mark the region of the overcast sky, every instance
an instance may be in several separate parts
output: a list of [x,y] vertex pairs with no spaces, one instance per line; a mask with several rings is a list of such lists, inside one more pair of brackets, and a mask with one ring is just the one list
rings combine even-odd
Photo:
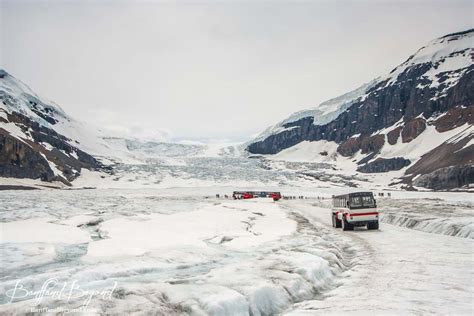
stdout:
[[473,1],[208,1],[41,1],[1,1],[1,67],[30,86],[35,91],[58,104],[73,117],[98,125],[114,133],[129,133],[136,136],[158,137],[165,133],[170,140],[245,140],[296,111],[315,106],[321,102],[355,88],[389,71],[433,38],[472,27],[474,18]]

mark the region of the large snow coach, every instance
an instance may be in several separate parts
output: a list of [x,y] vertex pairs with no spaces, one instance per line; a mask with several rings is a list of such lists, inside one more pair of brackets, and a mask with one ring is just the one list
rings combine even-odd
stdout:
[[332,201],[332,207],[331,214],[333,227],[337,228],[341,228],[345,231],[348,230],[352,230],[357,226],[366,226],[370,230],[379,229],[379,213],[377,210],[376,200],[375,200],[372,192],[356,192],[343,195],[333,196]]
[[234,191],[233,194],[233,198],[236,199],[242,199],[263,198],[271,198],[275,201],[281,200],[281,196],[280,192],[260,191]]

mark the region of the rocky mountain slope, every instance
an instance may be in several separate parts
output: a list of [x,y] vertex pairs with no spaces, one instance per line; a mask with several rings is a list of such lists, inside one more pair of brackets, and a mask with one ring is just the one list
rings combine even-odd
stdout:
[[[153,184],[167,177],[183,177],[184,171],[174,169],[187,163],[201,164],[205,165],[208,159],[223,159],[222,163],[231,158],[243,157],[243,146],[233,144],[220,144],[170,143],[149,141],[133,138],[112,137],[91,126],[75,120],[64,112],[58,105],[39,96],[23,83],[5,71],[0,69],[0,187],[31,187],[44,186],[41,181],[54,182],[57,187],[60,181],[69,187],[75,179],[74,185],[92,187],[101,181],[107,183],[125,177],[128,185],[137,178],[137,172],[146,179],[158,175],[162,177]],[[42,180],[34,182],[26,181],[19,182],[13,179],[31,179]],[[112,170],[121,174],[111,176]],[[84,169],[103,172],[84,172]],[[194,171],[192,166],[187,169]],[[82,174],[81,180],[76,180]],[[205,179],[208,175],[202,175]]]
[[271,155],[301,147],[309,141],[316,147],[334,143],[334,152],[321,151],[321,157],[314,157],[317,161],[329,156],[336,163],[341,160],[354,162],[354,171],[365,173],[375,173],[402,170],[401,174],[397,173],[399,179],[409,187],[413,185],[436,189],[448,189],[468,186],[474,182],[473,158],[474,116],[474,29],[466,31],[447,35],[432,41],[386,75],[378,78],[345,95],[328,101],[313,109],[296,113],[283,121],[268,129],[248,145],[247,149],[250,153]]
[[91,137],[90,132],[80,123],[71,118],[58,106],[52,102],[42,99],[24,84],[3,70],[0,71],[0,177],[39,179],[45,181],[60,181],[67,185],[81,174],[81,169],[85,168],[91,170],[103,170],[107,168],[91,154],[98,145],[98,138]]

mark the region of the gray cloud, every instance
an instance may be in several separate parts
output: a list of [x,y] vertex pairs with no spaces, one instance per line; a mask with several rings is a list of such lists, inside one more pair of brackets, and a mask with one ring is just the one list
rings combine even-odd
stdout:
[[243,2],[223,1],[206,2],[100,1],[3,1],[1,18],[2,66],[41,94],[58,103],[71,115],[110,130],[134,131],[140,135],[167,135],[174,139],[205,139],[210,138],[243,140],[295,111],[310,107],[354,88],[390,70],[432,38],[471,27],[473,12],[472,1],[374,1]]

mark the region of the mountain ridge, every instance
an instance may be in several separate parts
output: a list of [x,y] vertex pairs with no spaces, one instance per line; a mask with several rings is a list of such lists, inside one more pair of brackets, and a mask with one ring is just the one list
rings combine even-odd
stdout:
[[88,152],[94,140],[83,144],[81,140],[88,137],[74,137],[78,135],[84,136],[88,134],[85,128],[81,128],[81,123],[77,122],[67,115],[60,106],[39,96],[25,84],[2,69],[0,75],[0,177],[39,179],[43,181],[58,181],[68,186],[79,176],[83,168],[91,170],[111,170],[104,164]]
[[[371,85],[361,87],[353,91],[354,98],[337,103],[331,110],[335,117],[328,122],[323,121],[320,125],[321,114],[320,107],[310,110],[297,112],[264,132],[247,146],[248,153],[254,154],[273,155],[303,142],[331,141],[337,143],[337,154],[344,157],[351,157],[360,152],[364,157],[358,161],[356,171],[381,170],[385,172],[403,169],[417,172],[405,174],[402,180],[409,186],[413,185],[415,178],[433,172],[432,168],[411,168],[410,166],[427,164],[419,163],[428,152],[422,153],[407,165],[388,160],[384,163],[381,159],[404,158],[383,156],[383,147],[396,146],[400,138],[402,144],[408,144],[428,130],[434,138],[445,139],[438,135],[465,125],[470,131],[464,137],[469,144],[473,136],[472,127],[474,123],[474,82],[473,49],[474,29],[464,31],[454,33],[432,40],[389,73],[374,80]],[[465,157],[453,164],[442,168],[457,166],[468,173],[454,186],[450,184],[445,187],[464,186],[474,182],[474,174],[472,169],[473,145],[454,149],[454,155]],[[435,187],[434,183],[425,182],[426,187]],[[443,144],[436,142],[430,151]],[[436,132],[432,131],[428,126],[434,126]],[[378,168],[373,167],[374,162]]]

